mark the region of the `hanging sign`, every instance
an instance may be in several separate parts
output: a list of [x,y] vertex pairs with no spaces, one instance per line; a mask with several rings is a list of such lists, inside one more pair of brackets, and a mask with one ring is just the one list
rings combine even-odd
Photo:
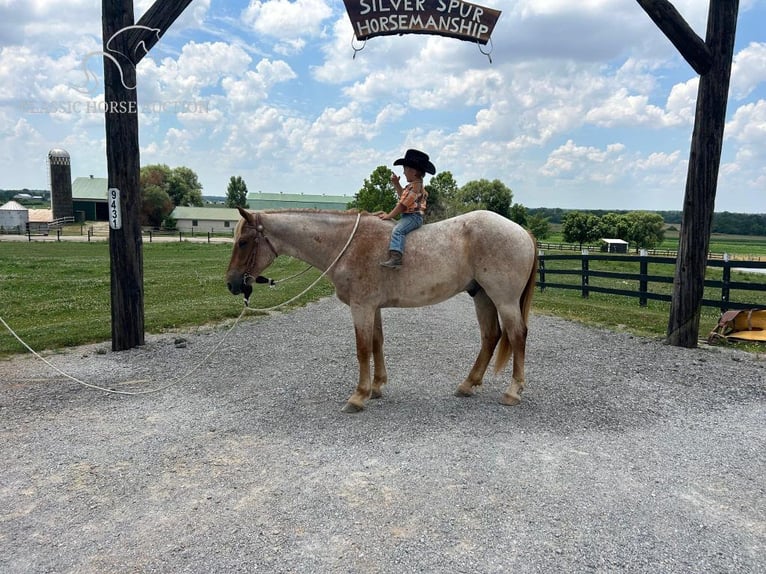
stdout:
[[483,44],[487,44],[501,12],[459,0],[343,0],[353,27],[356,39],[360,41],[379,36],[412,33],[440,35]]
[[122,221],[120,197],[120,190],[117,188],[108,188],[108,207],[110,228],[114,230],[118,230],[122,228]]

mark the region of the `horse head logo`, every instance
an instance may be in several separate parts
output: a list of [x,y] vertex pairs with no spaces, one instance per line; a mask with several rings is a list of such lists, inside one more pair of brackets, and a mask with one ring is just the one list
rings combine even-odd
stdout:
[[[85,85],[81,86],[74,86],[74,89],[83,94],[92,94],[98,85],[96,75],[88,69],[87,65],[89,60],[93,57],[101,57],[108,58],[117,68],[119,72],[122,85],[126,90],[135,90],[137,86],[135,84],[131,86],[127,85],[125,79],[125,75],[122,65],[126,63],[131,66],[135,67],[134,62],[138,59],[131,58],[130,55],[123,53],[111,46],[112,42],[121,34],[128,33],[134,30],[142,30],[154,33],[159,41],[161,34],[161,29],[157,28],[152,28],[141,25],[130,25],[119,30],[108,39],[105,44],[105,50],[101,51],[94,51],[84,55],[81,64],[82,69],[85,76]],[[135,46],[135,53],[140,49],[143,50],[142,56],[148,53],[145,42],[146,41],[142,40]],[[117,58],[121,56],[122,62]]]

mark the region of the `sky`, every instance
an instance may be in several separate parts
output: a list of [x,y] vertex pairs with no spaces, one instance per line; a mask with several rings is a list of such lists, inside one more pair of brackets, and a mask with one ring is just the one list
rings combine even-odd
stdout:
[[[365,44],[353,41],[352,25],[341,0],[195,0],[137,67],[141,163],[189,167],[198,174],[205,195],[225,195],[230,176],[242,176],[250,192],[354,195],[379,165],[391,166],[410,147],[428,152],[438,171],[450,171],[458,186],[477,179],[500,180],[513,191],[513,202],[529,207],[623,210],[682,210],[699,77],[635,0],[482,0],[473,3],[502,11],[484,55],[475,43],[433,35],[414,34],[371,38]],[[65,148],[72,158],[72,176],[106,176],[100,0],[0,0],[0,189],[49,189],[46,156],[51,148]],[[766,0],[741,0],[715,211],[766,213]],[[706,36],[708,1],[672,0],[672,4],[701,38]],[[136,21],[153,0],[134,0]]]

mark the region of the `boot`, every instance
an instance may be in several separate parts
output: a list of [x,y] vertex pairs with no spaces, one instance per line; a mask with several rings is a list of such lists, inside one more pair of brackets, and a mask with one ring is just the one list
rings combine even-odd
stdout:
[[380,262],[380,265],[388,268],[397,269],[401,268],[402,262],[402,253],[398,251],[390,250],[389,253],[389,259],[386,261]]

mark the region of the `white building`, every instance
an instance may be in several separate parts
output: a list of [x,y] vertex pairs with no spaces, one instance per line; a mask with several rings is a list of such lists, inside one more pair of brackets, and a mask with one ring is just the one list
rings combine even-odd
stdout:
[[0,233],[25,233],[29,219],[29,210],[15,201],[10,201],[0,207]]

